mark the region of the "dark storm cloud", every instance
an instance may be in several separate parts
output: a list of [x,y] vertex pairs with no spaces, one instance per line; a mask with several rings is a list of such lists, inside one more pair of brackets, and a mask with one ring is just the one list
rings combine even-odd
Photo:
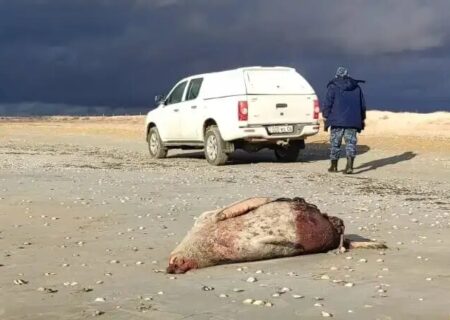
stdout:
[[241,1],[209,0],[78,0],[0,0],[0,114],[17,112],[28,113],[39,111],[64,113],[71,112],[71,105],[87,107],[72,107],[77,112],[97,112],[106,106],[120,110],[137,110],[131,108],[151,106],[154,94],[166,91],[179,78],[186,75],[248,65],[287,65],[295,67],[309,80],[322,96],[327,80],[332,76],[337,65],[347,65],[354,76],[368,80],[366,87],[367,99],[370,105],[377,108],[429,111],[450,108],[449,58],[450,40],[450,5],[449,1],[394,0],[377,1],[347,0],[336,1],[252,0]]

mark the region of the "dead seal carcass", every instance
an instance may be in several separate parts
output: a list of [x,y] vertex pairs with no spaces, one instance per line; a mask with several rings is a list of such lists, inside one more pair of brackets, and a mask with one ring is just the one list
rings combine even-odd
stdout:
[[[300,198],[288,199],[252,198],[231,205],[225,208],[203,213],[197,220],[194,226],[183,240],[171,254],[167,273],[184,273],[189,270],[228,263],[251,261],[325,252],[335,249],[341,249],[345,245],[352,248],[351,240],[344,241],[344,224],[341,219],[321,213],[317,207]],[[371,242],[369,247],[379,247]],[[366,247],[360,243],[358,247]]]

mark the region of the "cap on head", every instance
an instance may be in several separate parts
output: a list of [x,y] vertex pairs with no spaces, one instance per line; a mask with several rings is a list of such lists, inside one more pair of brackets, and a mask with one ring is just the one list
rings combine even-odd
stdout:
[[336,77],[344,77],[348,76],[348,72],[347,68],[341,66],[340,68],[339,66],[336,72]]

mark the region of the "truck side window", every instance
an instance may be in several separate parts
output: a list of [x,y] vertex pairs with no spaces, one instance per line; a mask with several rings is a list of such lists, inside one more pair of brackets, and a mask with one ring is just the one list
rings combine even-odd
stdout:
[[203,78],[198,78],[196,79],[192,79],[189,85],[187,92],[186,101],[193,100],[194,100],[198,97],[201,87],[203,80]]
[[182,101],[183,94],[186,86],[187,85],[187,81],[183,81],[185,82],[180,83],[173,91],[167,99],[166,101],[166,105],[168,105],[178,103]]

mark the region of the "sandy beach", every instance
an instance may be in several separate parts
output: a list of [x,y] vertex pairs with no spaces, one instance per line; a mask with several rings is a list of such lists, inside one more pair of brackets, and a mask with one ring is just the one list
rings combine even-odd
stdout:
[[[170,151],[168,159],[155,161],[148,158],[143,116],[95,117],[0,118],[0,319],[138,319],[320,319],[328,315],[338,319],[450,319],[450,113],[417,114],[370,111],[366,129],[359,138],[359,154],[355,163],[355,175],[328,174],[328,135],[324,131],[309,140],[297,163],[277,163],[269,150],[251,154],[236,152],[228,166],[216,167],[209,166],[200,151]],[[202,212],[253,196],[288,197],[301,196],[325,212],[345,220],[347,233],[385,241],[389,248],[385,250],[353,250],[341,255],[331,253],[213,267],[175,276],[164,273],[170,252],[185,235]],[[247,298],[271,303],[271,307],[243,304]]]

